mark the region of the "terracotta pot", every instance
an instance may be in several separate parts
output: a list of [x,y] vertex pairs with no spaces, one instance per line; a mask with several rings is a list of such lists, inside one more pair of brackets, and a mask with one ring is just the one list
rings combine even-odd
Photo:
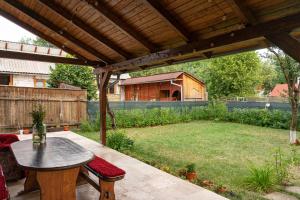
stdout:
[[190,181],[192,181],[196,179],[197,177],[197,176],[196,172],[187,172],[186,175],[186,179]]
[[29,134],[30,132],[29,128],[23,128],[23,134]]
[[212,187],[214,185],[212,181],[208,180],[203,180],[202,183],[203,186],[208,187]]
[[69,126],[67,125],[64,126],[64,131],[69,131]]
[[227,188],[223,186],[219,187],[218,187],[216,191],[218,193],[223,193],[227,192]]

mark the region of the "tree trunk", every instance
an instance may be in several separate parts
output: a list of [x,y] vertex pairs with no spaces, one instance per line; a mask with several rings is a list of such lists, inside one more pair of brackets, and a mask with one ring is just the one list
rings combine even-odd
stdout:
[[107,102],[106,106],[107,104],[107,111],[111,119],[112,125],[112,129],[116,129],[116,122],[114,112],[110,109],[109,100],[108,102],[108,98],[106,95]]
[[295,144],[296,142],[296,137],[297,121],[298,107],[295,101],[293,99],[291,104],[292,112],[292,117],[290,127],[290,142],[291,144]]

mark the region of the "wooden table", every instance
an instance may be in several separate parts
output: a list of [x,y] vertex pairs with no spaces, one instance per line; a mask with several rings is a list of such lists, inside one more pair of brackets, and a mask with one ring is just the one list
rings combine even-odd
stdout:
[[32,140],[25,140],[13,143],[11,146],[12,151],[19,165],[28,171],[27,177],[24,186],[24,192],[32,191],[40,188],[41,192],[41,200],[72,200],[76,199],[76,182],[81,165],[84,164],[93,159],[94,155],[89,151],[68,139],[56,137],[50,137],[45,144],[36,145],[32,143]]

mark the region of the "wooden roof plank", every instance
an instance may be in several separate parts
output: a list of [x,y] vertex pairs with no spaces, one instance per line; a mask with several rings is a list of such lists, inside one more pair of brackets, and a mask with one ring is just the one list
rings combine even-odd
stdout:
[[164,50],[144,56],[114,64],[107,66],[108,69],[117,71],[120,70],[128,69],[150,64],[154,62],[157,62],[170,59],[175,57],[181,55],[187,54],[199,51],[203,51],[212,49],[244,41],[266,36],[270,34],[277,34],[283,32],[289,32],[296,28],[300,27],[300,23],[299,19],[300,17],[300,13],[292,15],[282,18],[259,24],[235,31],[231,33],[213,37],[205,40],[201,40],[193,43],[184,45],[176,48]]
[[161,20],[162,20],[166,23],[177,33],[186,41],[188,42],[193,40],[192,37],[192,35],[185,29],[183,25],[182,25],[177,21],[175,16],[173,16],[156,0],[140,0],[147,6],[158,15],[159,15]]
[[44,17],[35,12],[29,8],[25,6],[19,2],[15,0],[4,0],[6,3],[19,10],[23,13],[47,27],[53,31],[60,34],[60,35],[73,43],[88,52],[95,56],[101,60],[106,63],[112,63],[112,61],[108,58],[99,52],[95,49],[87,45],[83,42],[79,40],[74,37],[69,33],[50,21]]
[[265,37],[271,42],[282,50],[291,57],[297,61],[300,62],[300,53],[299,55],[300,49],[300,41],[291,36],[286,32],[282,32],[284,33],[276,34],[266,35]]
[[103,44],[116,52],[125,58],[130,58],[133,56],[132,55],[124,50],[119,46],[105,37],[105,36],[100,33],[95,29],[80,19],[80,18],[73,14],[69,11],[58,4],[51,0],[38,0],[41,2],[49,8],[57,13],[66,19],[70,21],[82,30],[86,32],[93,37]]
[[152,52],[156,51],[158,47],[146,38],[123,20],[122,19],[122,18],[113,13],[112,12],[102,1],[96,0],[91,0],[87,2],[96,9],[106,20],[110,21],[113,25],[117,27],[126,34],[131,37],[135,40],[137,41],[145,47]]
[[245,1],[243,0],[227,0],[227,1],[231,6],[231,7],[236,14],[241,20],[242,22],[246,24],[249,24],[253,25],[258,23],[257,22],[256,18],[251,11],[247,6],[246,4],[245,6]]

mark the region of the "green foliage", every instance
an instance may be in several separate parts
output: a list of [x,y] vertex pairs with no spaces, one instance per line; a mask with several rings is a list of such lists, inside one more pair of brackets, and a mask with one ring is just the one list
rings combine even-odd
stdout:
[[244,96],[251,94],[254,94],[256,86],[260,85],[261,80],[260,75],[260,71],[261,65],[260,60],[256,52],[248,52],[224,57],[217,58],[212,60],[212,64],[203,70],[204,76],[203,74],[204,79],[207,84],[208,92],[210,97],[213,98]]
[[44,110],[43,109],[42,105],[39,104],[38,106],[34,107],[33,111],[30,113],[32,117],[33,121],[33,125],[35,125],[37,129],[38,133],[43,133],[44,129],[43,120],[44,122],[45,114],[46,114]]
[[196,170],[196,164],[195,163],[191,163],[187,165],[186,166],[186,172],[191,173],[195,172]]
[[261,191],[266,192],[270,190],[275,184],[274,180],[272,179],[273,173],[272,169],[271,168],[267,166],[264,166],[260,168],[258,167],[254,167],[250,168],[250,174],[245,180],[245,185],[250,189],[257,191]]
[[275,86],[275,85],[279,83],[283,83],[285,82],[281,82],[278,77],[283,74],[281,72],[276,69],[278,68],[270,63],[271,62],[264,61],[261,68],[260,74],[260,78],[262,81],[262,87],[264,90],[264,94],[267,95],[270,93]]
[[276,173],[275,172],[276,178],[276,180],[278,184],[283,184],[287,182],[288,180],[288,175],[289,177],[288,170],[288,165],[290,164],[290,160],[284,160],[284,157],[282,152],[280,148],[279,147],[276,151],[274,156],[275,160],[275,164],[274,168]]
[[27,44],[31,44],[39,46],[48,47],[54,47],[56,46],[43,39],[39,37],[33,38],[35,39],[28,37],[24,37],[22,38],[21,38],[20,42],[23,43]]
[[60,83],[64,83],[79,87],[87,90],[87,96],[88,100],[96,99],[97,97],[97,89],[95,81],[95,78],[93,74],[93,69],[90,67],[83,66],[79,66],[67,64],[57,64],[55,68],[51,70],[50,79],[49,77],[48,83],[50,86],[55,88],[59,86]]
[[134,141],[127,136],[124,132],[125,131],[116,130],[118,131],[109,132],[108,136],[107,137],[107,146],[118,151],[120,151],[127,150],[132,148],[134,144]]

